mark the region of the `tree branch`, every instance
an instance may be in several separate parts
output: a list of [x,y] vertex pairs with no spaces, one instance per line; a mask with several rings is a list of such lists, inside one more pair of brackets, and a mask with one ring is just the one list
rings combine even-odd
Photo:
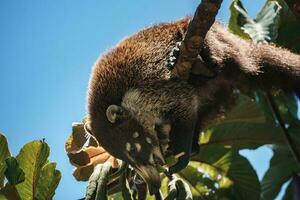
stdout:
[[201,47],[203,45],[204,39],[208,31],[214,22],[219,9],[222,2],[222,0],[202,0],[200,4],[197,8],[193,18],[190,23],[184,39],[179,48],[180,52],[178,59],[177,57],[177,62],[172,72],[172,77],[179,77],[186,80],[189,78],[189,74],[193,64],[197,59],[198,54]]

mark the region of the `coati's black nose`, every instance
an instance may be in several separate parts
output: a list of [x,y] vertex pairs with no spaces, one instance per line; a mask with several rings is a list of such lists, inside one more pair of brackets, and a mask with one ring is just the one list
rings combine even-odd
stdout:
[[138,173],[143,179],[147,184],[149,192],[152,195],[159,191],[161,185],[161,181],[159,173],[156,168],[155,166],[151,165],[140,165],[136,167],[136,169]]
[[148,188],[150,195],[153,195],[159,191],[161,184],[159,183],[161,182],[157,183],[148,184]]

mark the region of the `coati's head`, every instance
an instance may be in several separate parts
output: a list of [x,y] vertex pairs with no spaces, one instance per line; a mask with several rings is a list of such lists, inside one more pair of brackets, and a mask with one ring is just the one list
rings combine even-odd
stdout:
[[[144,88],[142,89],[130,89],[124,94],[120,103],[107,104],[99,98],[96,99],[97,103],[90,104],[90,112],[91,132],[98,140],[101,145],[112,155],[130,164],[145,181],[148,186],[150,194],[154,194],[160,187],[161,182],[158,170],[158,165],[163,166],[165,162],[164,158],[169,155],[182,155],[177,163],[169,168],[170,173],[176,172],[185,168],[189,161],[191,150],[195,119],[195,114],[197,110],[197,98],[190,93],[181,96],[177,95],[179,101],[171,101],[176,97],[168,97],[168,94],[161,92],[160,95],[155,92],[151,93]],[[160,91],[167,91],[176,95],[176,90],[175,92],[169,89],[164,88]]]
[[152,193],[158,190],[160,186],[160,177],[155,165],[164,165],[164,159],[169,143],[169,135],[181,141],[174,144],[174,150],[172,153],[177,153],[186,152],[185,157],[182,161],[180,167],[174,168],[174,172],[178,171],[188,164],[191,139],[194,130],[191,117],[195,112],[197,102],[195,97],[193,88],[186,83],[179,82],[169,80],[170,70],[166,67],[168,54],[176,44],[188,22],[186,19],[175,23],[163,24],[146,29],[124,40],[96,62],[90,80],[88,96],[88,112],[91,123],[91,132],[97,139],[102,146],[112,155],[130,164],[148,184],[149,190]]
[[[166,151],[168,143],[168,135],[170,131],[170,125],[150,116],[148,122],[143,123],[138,119],[139,115],[136,110],[127,107],[125,100],[120,105],[112,104],[106,107],[104,118],[97,116],[91,116],[91,131],[97,138],[102,146],[112,155],[130,164],[145,181],[149,188],[149,192],[152,194],[156,192],[160,187],[160,177],[157,169],[157,165],[165,165],[164,154]],[[161,148],[165,147],[165,149]]]

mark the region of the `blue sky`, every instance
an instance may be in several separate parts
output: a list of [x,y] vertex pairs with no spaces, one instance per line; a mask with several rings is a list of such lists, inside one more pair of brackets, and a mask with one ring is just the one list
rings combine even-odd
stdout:
[[[62,172],[62,178],[54,199],[77,199],[84,196],[86,183],[76,182],[72,175],[72,169],[64,150],[64,144],[71,131],[71,122],[80,121],[85,114],[86,92],[91,67],[99,55],[113,46],[121,39],[146,26],[153,24],[177,19],[188,15],[192,15],[199,1],[164,0],[140,1],[136,0],[126,1],[107,1],[91,0],[87,1],[71,0],[51,0],[46,1],[34,0],[19,1],[11,0],[2,0],[0,4],[0,93],[0,131],[7,136],[12,153],[16,155],[23,144],[32,140],[45,138],[51,149],[50,160],[57,162],[57,166]],[[268,165],[268,161],[271,156],[271,151],[266,148],[261,148],[257,151],[253,152],[246,151],[242,152],[249,157],[256,168],[261,178]],[[252,16],[262,4],[262,0],[245,1],[245,6]],[[230,1],[225,0],[217,18],[226,23],[229,16],[228,8]]]

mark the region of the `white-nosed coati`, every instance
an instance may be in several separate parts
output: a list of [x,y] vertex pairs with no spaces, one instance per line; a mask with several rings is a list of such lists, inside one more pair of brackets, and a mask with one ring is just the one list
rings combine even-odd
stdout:
[[248,41],[243,40],[228,32],[221,24],[215,23],[207,34],[204,47],[200,50],[200,54],[207,66],[215,69],[219,73],[215,78],[209,79],[191,75],[189,80],[185,81],[178,78],[171,78],[171,72],[168,68],[168,56],[178,41],[182,40],[188,24],[189,19],[184,19],[176,22],[157,25],[143,30],[124,40],[97,61],[93,69],[90,81],[88,95],[88,112],[91,122],[91,131],[106,150],[114,156],[123,160],[132,165],[148,184],[150,193],[154,193],[160,186],[160,178],[155,164],[164,164],[164,158],[166,154],[172,154],[185,153],[174,166],[170,167],[170,173],[176,172],[184,168],[189,161],[194,132],[196,136],[205,125],[208,120],[216,120],[221,112],[233,103],[233,89],[247,90],[259,87],[265,89],[276,87],[286,90],[299,89],[300,77],[300,56],[292,53],[287,50],[270,45],[262,44],[253,44]]

